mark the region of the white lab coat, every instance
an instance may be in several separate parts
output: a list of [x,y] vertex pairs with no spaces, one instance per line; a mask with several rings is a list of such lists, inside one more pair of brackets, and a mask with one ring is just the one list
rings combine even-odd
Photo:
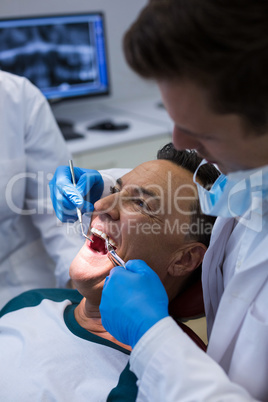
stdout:
[[232,219],[218,218],[214,227],[211,243],[203,263],[203,289],[208,328],[209,345],[206,354],[197,348],[193,343],[169,317],[162,320],[153,327],[142,337],[133,350],[130,360],[130,368],[137,375],[139,388],[138,401],[168,402],[187,401],[201,402],[218,401],[236,401],[268,400],[268,200],[259,199],[252,214],[246,214],[239,223]]
[[[59,222],[54,214],[49,195],[48,184],[57,166],[63,164],[67,164],[70,157],[65,142],[60,133],[47,102],[38,89],[31,84],[28,80],[0,71],[0,124],[1,128],[0,143],[0,309],[5,302],[23,291],[33,288],[59,286],[65,286],[69,278],[69,265],[83,243],[82,237],[75,233],[73,228]],[[66,235],[69,228],[72,233]]]

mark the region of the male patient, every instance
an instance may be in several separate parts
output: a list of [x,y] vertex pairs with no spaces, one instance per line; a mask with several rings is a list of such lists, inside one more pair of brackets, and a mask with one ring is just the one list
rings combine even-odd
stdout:
[[[119,343],[102,326],[99,310],[103,284],[113,265],[107,257],[104,239],[108,236],[120,257],[125,260],[141,259],[151,266],[164,285],[170,302],[186,288],[198,271],[208,244],[214,219],[201,214],[195,185],[193,183],[193,173],[201,160],[194,151],[175,151],[171,143],[158,152],[158,160],[143,163],[121,178],[108,196],[96,202],[89,233],[94,243],[87,240],[71,264],[70,275],[77,290],[57,289],[35,290],[27,292],[10,301],[0,313],[0,399],[4,401],[44,401],[95,401],[120,400],[120,396],[129,401],[136,400],[136,377],[128,368],[130,347]],[[215,167],[206,165],[199,170],[198,180],[205,185],[211,185],[219,175]],[[126,267],[131,270],[131,261]]]

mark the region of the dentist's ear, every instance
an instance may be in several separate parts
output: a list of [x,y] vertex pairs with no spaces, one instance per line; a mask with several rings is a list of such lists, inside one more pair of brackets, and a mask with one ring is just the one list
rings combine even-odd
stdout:
[[175,254],[173,259],[170,265],[169,264],[168,272],[171,276],[175,277],[182,276],[189,274],[199,267],[203,260],[205,252],[206,252],[207,248],[204,244],[197,242],[190,244],[182,250],[178,250]]

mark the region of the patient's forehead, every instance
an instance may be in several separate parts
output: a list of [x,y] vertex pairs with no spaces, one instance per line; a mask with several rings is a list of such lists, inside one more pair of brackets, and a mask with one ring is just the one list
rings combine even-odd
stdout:
[[144,186],[154,184],[162,185],[165,187],[168,183],[168,181],[172,180],[173,185],[193,184],[193,174],[187,170],[181,167],[170,161],[166,160],[154,160],[147,162],[143,163],[135,168],[130,172],[122,177],[122,181],[123,185],[130,184],[135,184]]

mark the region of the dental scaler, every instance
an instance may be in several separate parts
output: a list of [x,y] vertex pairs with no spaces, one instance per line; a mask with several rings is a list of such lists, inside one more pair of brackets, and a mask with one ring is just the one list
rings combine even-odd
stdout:
[[[78,208],[76,208],[76,210],[78,218],[81,228],[82,235],[91,242],[93,242],[94,241],[85,234],[83,229],[82,214],[81,210]],[[74,174],[73,161],[71,160],[69,160],[69,165],[71,173],[73,185],[76,187],[75,175]]]

